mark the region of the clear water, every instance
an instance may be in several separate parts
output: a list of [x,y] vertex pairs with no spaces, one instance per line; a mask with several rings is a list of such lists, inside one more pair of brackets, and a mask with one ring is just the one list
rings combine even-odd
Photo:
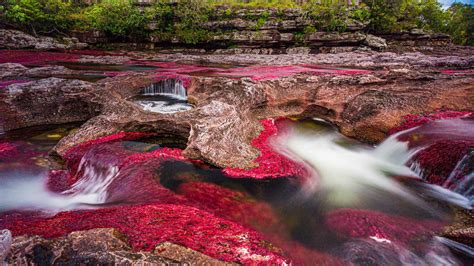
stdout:
[[[198,181],[217,185],[222,188],[245,193],[253,204],[262,204],[270,207],[270,213],[276,217],[276,223],[281,230],[275,231],[272,224],[267,224],[265,219],[246,225],[260,231],[275,243],[284,249],[295,243],[309,249],[325,252],[360,265],[392,265],[397,264],[414,265],[461,265],[469,262],[472,257],[472,248],[433,235],[422,227],[427,221],[446,224],[452,220],[451,206],[460,203],[450,199],[444,191],[434,192],[433,186],[420,183],[414,172],[405,166],[411,155],[405,144],[392,139],[375,148],[358,143],[340,136],[327,124],[311,121],[295,123],[292,138],[283,143],[275,142],[279,149],[311,165],[315,170],[314,180],[309,183],[291,177],[274,180],[229,179],[219,169],[178,161],[167,161],[156,166],[150,165],[161,177],[155,181],[178,194],[187,183]],[[159,149],[163,146],[151,141],[127,141],[100,145],[89,151],[82,159],[80,165],[83,175],[70,189],[61,193],[49,191],[45,183],[47,169],[56,167],[47,157],[47,153],[60,138],[69,132],[74,126],[62,128],[37,128],[25,130],[3,136],[3,140],[18,146],[20,152],[13,157],[0,161],[0,212],[10,210],[42,210],[48,213],[72,209],[97,208],[120,204],[137,204],[154,200],[151,187],[144,187],[135,192],[127,190],[127,184],[137,181],[134,172],[142,170],[138,168],[118,169],[115,163],[121,152],[110,151],[125,151],[147,153]],[[371,212],[374,220],[383,220],[387,217],[409,219],[411,226],[421,228],[419,234],[432,236],[425,239],[429,244],[416,249],[384,234],[377,234],[362,238],[341,235],[336,229],[354,218],[359,210]],[[387,226],[394,227],[390,230],[410,231],[404,223],[397,224],[397,220],[389,220]],[[337,216],[331,220],[327,215],[347,210],[349,221]],[[463,256],[455,256],[452,250],[456,249]],[[456,193],[453,198],[463,199]],[[355,210],[353,218],[350,210]]]

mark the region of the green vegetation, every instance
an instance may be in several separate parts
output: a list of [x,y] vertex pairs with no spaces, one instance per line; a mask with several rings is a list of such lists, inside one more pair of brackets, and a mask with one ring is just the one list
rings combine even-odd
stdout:
[[10,23],[17,25],[20,25],[25,29],[35,34],[38,32],[43,34],[52,33],[61,33],[72,27],[74,23],[74,21],[71,16],[77,9],[73,6],[71,2],[58,0],[6,0],[4,13],[3,17]]
[[289,0],[246,0],[248,1],[240,0],[208,0],[207,3],[212,6],[224,6],[235,7],[258,8],[276,8],[280,9],[289,8],[296,8],[300,6],[295,2],[297,1]]
[[142,36],[144,33],[147,21],[146,16],[143,16],[139,10],[133,6],[133,4],[129,1],[104,0],[100,3],[84,9],[78,14],[73,15],[77,22],[76,26],[81,29],[96,29],[101,30],[110,35],[115,36],[124,36],[128,37],[137,36]]
[[[457,3],[447,10],[443,10],[437,0],[366,0],[359,6],[355,7],[342,0],[307,1],[302,5],[293,0],[181,0],[176,5],[167,0],[157,0],[153,5],[142,8],[135,5],[133,0],[103,0],[91,5],[80,4],[72,0],[3,0],[4,5],[0,5],[0,23],[24,30],[34,34],[64,34],[73,30],[85,31],[95,29],[103,31],[109,36],[125,40],[139,40],[151,34],[163,40],[179,40],[186,43],[195,44],[211,39],[217,32],[211,32],[201,27],[209,18],[230,19],[235,17],[238,12],[241,16],[243,11],[236,11],[240,8],[246,8],[244,18],[256,21],[254,31],[259,29],[274,16],[277,21],[284,20],[286,8],[300,8],[306,18],[314,22],[297,33],[299,39],[302,34],[318,31],[344,31],[355,21],[368,25],[367,30],[374,33],[391,33],[409,30],[416,28],[434,32],[443,32],[451,34],[456,43],[473,45],[474,12],[471,6]],[[265,12],[252,12],[252,8],[275,8]],[[148,26],[153,22],[153,28]]]
[[457,3],[453,5],[448,9],[448,13],[450,18],[447,25],[447,30],[452,36],[454,42],[463,45],[474,45],[474,7]]

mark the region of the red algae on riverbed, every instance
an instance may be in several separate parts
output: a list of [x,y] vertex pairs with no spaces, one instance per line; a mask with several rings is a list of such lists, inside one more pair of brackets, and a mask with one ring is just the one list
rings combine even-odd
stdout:
[[410,241],[417,240],[429,239],[436,233],[440,232],[445,224],[440,222],[429,220],[420,220],[387,214],[380,212],[368,210],[350,209],[339,209],[327,213],[326,223],[331,229],[339,233],[341,236],[357,238],[363,238],[372,237],[393,242],[402,243],[406,245],[410,243]]
[[289,263],[284,257],[268,248],[267,244],[256,231],[251,230],[229,221],[192,207],[169,204],[152,204],[150,205],[124,206],[93,210],[69,212],[63,212],[49,218],[28,218],[21,214],[12,214],[4,216],[0,223],[0,227],[10,229],[15,236],[26,234],[32,235],[38,235],[48,238],[52,238],[62,236],[74,231],[85,230],[96,228],[116,228],[127,236],[130,244],[135,250],[152,251],[157,245],[166,241],[182,245],[224,261],[234,261],[246,264],[262,263],[275,264]]
[[[473,113],[466,111],[439,111],[431,114],[413,115],[405,116],[405,123],[398,127],[391,130],[391,134],[412,128],[421,127],[412,131],[405,133],[399,137],[403,140],[408,141],[410,146],[419,147],[424,147],[414,156],[412,160],[417,169],[421,171],[419,174],[430,183],[446,187],[455,190],[457,183],[462,182],[465,177],[461,174],[453,176],[454,178],[448,179],[461,161],[472,152],[474,145],[474,139],[469,131],[471,128],[467,121],[473,118]],[[456,122],[448,124],[451,127],[441,130],[434,130],[437,126],[433,121],[448,120]],[[423,126],[434,127],[426,132]],[[468,120],[460,120],[458,118],[463,118]]]
[[[69,158],[75,162],[66,162],[75,164],[77,157],[81,157],[81,164],[103,171],[104,167],[113,167],[117,164],[120,169],[107,189],[107,202],[123,202],[139,204],[134,206],[126,205],[93,210],[61,212],[52,217],[46,217],[16,212],[4,214],[0,220],[0,228],[9,228],[15,236],[24,234],[35,235],[51,238],[62,236],[74,231],[98,228],[116,228],[127,236],[130,244],[136,250],[152,251],[156,245],[167,241],[185,246],[221,260],[239,262],[245,264],[265,263],[274,264],[288,263],[289,261],[281,255],[279,249],[272,247],[259,233],[240,224],[227,220],[225,217],[238,219],[239,215],[248,214],[255,215],[259,212],[240,209],[234,209],[235,203],[213,205],[201,197],[195,197],[193,190],[184,193],[187,197],[175,193],[160,184],[157,170],[162,160],[181,159],[181,150],[165,148],[159,148],[151,152],[138,152],[128,149],[120,140],[141,138],[142,134],[119,133],[82,145],[73,152],[69,151]],[[74,166],[76,173],[59,170],[51,171],[49,178],[54,180],[47,185],[55,191],[64,191],[71,186],[70,180],[71,176],[78,178],[87,178],[87,175],[82,176],[80,167]],[[208,192],[221,191],[216,187],[209,187]],[[253,204],[247,204],[246,207],[253,208]]]
[[390,135],[398,132],[416,127],[427,123],[433,121],[444,119],[450,119],[466,117],[472,117],[474,113],[467,111],[459,111],[445,110],[441,110],[436,112],[427,114],[414,114],[408,115],[403,117],[404,123],[398,127],[391,129],[389,133]]
[[266,120],[262,120],[261,123],[264,129],[259,136],[252,141],[252,145],[256,148],[260,150],[260,156],[255,160],[259,165],[259,166],[249,170],[237,168],[227,168],[222,171],[230,177],[250,177],[258,179],[285,177],[304,177],[308,176],[308,170],[303,166],[276,152],[272,147],[270,143],[272,137],[278,136],[279,129],[278,124],[285,119],[268,119]]
[[81,56],[79,54],[75,54],[58,52],[43,52],[23,50],[0,50],[0,63],[19,63],[25,65],[44,65],[56,61],[60,61],[75,62],[79,60]]

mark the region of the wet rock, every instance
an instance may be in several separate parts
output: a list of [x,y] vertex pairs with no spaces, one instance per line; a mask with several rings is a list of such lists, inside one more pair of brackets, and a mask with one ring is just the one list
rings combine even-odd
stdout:
[[[253,53],[249,54],[235,53],[225,53],[213,55],[155,54],[148,59],[176,62],[190,63],[227,64],[243,65],[247,64],[270,65],[295,65],[299,64],[330,65],[334,65],[366,69],[397,69],[404,68],[417,71],[426,70],[433,68],[455,69],[462,68],[474,68],[474,48],[468,47],[451,47],[449,48],[443,47],[443,50],[432,51],[428,54],[417,52],[381,52],[369,51],[358,49],[355,52],[351,47],[351,51],[347,52],[327,54],[293,54],[289,55],[283,54],[265,54]],[[446,49],[452,51],[447,54]]]
[[[10,264],[14,265],[35,264],[79,264],[124,265],[149,264],[168,264],[177,263],[178,261],[148,252],[133,252],[127,243],[127,239],[121,233],[114,229],[101,228],[84,231],[73,232],[64,237],[52,239],[47,239],[37,236],[19,236],[14,238],[11,251],[6,261]],[[183,260],[182,263],[193,263],[192,257],[188,260]],[[183,253],[188,252],[198,253],[191,250],[184,249]],[[181,247],[177,245],[173,249],[178,249]]]
[[5,63],[0,65],[0,79],[8,80],[6,79],[31,78],[41,78],[57,76],[64,76],[77,74],[79,72],[68,69],[63,66],[48,66],[42,67],[28,68],[20,64],[16,63]]
[[94,88],[90,83],[78,80],[68,80],[56,78],[49,78],[18,84],[13,84],[6,87],[4,95],[0,100],[0,109],[3,113],[2,118],[2,123],[4,130],[9,130],[13,129],[38,125],[57,124],[84,121],[96,115],[99,110],[99,104],[93,102]]
[[[235,75],[244,75],[248,72],[254,74],[263,71],[263,77],[234,79],[222,77],[193,77],[187,87],[189,100],[196,106],[188,111],[171,114],[148,113],[128,99],[138,94],[141,89],[156,81],[156,76],[144,74],[130,74],[101,81],[95,84],[57,79],[48,79],[22,84],[15,84],[8,87],[8,96],[2,101],[14,112],[6,117],[6,130],[24,126],[91,119],[77,131],[61,140],[54,150],[61,155],[77,144],[122,131],[135,132],[153,132],[157,134],[174,135],[188,140],[184,155],[191,159],[202,160],[222,168],[236,168],[249,169],[259,165],[256,159],[263,154],[252,144],[263,128],[259,120],[285,116],[294,116],[303,118],[318,117],[328,120],[338,126],[343,134],[371,143],[383,140],[389,131],[403,122],[403,116],[413,113],[428,112],[441,108],[464,110],[471,108],[468,93],[473,90],[473,80],[469,75],[454,79],[441,74],[397,71],[355,75],[335,75],[325,74],[318,76],[301,74],[291,77],[278,77],[298,73],[294,68],[265,68],[240,69]],[[51,115],[43,110],[59,110]],[[31,97],[35,97],[35,105],[31,105]],[[265,71],[272,71],[269,77]]]
[[185,247],[180,246],[169,242],[166,242],[159,245],[155,248],[154,253],[161,257],[181,263],[186,263],[202,265],[239,265],[235,263],[225,263]]
[[453,224],[446,228],[442,235],[443,236],[463,244],[473,247],[474,245],[474,214],[472,210],[455,209],[455,218]]
[[78,42],[77,38],[63,38],[62,40],[58,40],[50,37],[39,36],[41,37],[35,37],[20,31],[12,30],[0,29],[0,48],[13,49],[25,49],[32,48],[40,50],[46,50],[69,49],[82,49],[87,47],[87,44]]

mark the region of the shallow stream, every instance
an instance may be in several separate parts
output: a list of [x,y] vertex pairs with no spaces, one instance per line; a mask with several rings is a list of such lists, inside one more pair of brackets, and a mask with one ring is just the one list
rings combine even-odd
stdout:
[[[423,172],[410,160],[423,144],[410,146],[396,139],[423,134],[439,137],[462,138],[463,128],[471,128],[473,121],[459,119],[446,122],[435,122],[389,139],[377,147],[362,144],[339,135],[331,125],[315,120],[289,122],[284,126],[290,129],[287,137],[273,139],[275,149],[307,164],[315,171],[312,176],[304,180],[292,177],[271,180],[237,179],[229,178],[221,170],[202,163],[171,159],[153,159],[128,163],[132,159],[165,149],[184,148],[183,142],[148,138],[130,141],[115,141],[93,145],[82,157],[76,171],[76,181],[71,184],[64,177],[52,175],[50,169],[62,166],[47,156],[49,150],[76,125],[25,129],[0,136],[0,225],[18,213],[24,213],[31,219],[54,216],[57,212],[86,209],[98,209],[155,203],[170,203],[196,207],[258,231],[270,242],[282,248],[284,253],[301,263],[310,264],[313,257],[307,254],[327,254],[360,265],[459,265],[471,263],[474,255],[472,248],[440,237],[443,227],[453,222],[453,209],[472,208],[472,187],[457,190],[458,194],[424,182],[416,174]],[[472,173],[467,173],[463,182],[472,182]],[[457,168],[466,167],[461,160]],[[69,173],[74,171],[68,166]]]

